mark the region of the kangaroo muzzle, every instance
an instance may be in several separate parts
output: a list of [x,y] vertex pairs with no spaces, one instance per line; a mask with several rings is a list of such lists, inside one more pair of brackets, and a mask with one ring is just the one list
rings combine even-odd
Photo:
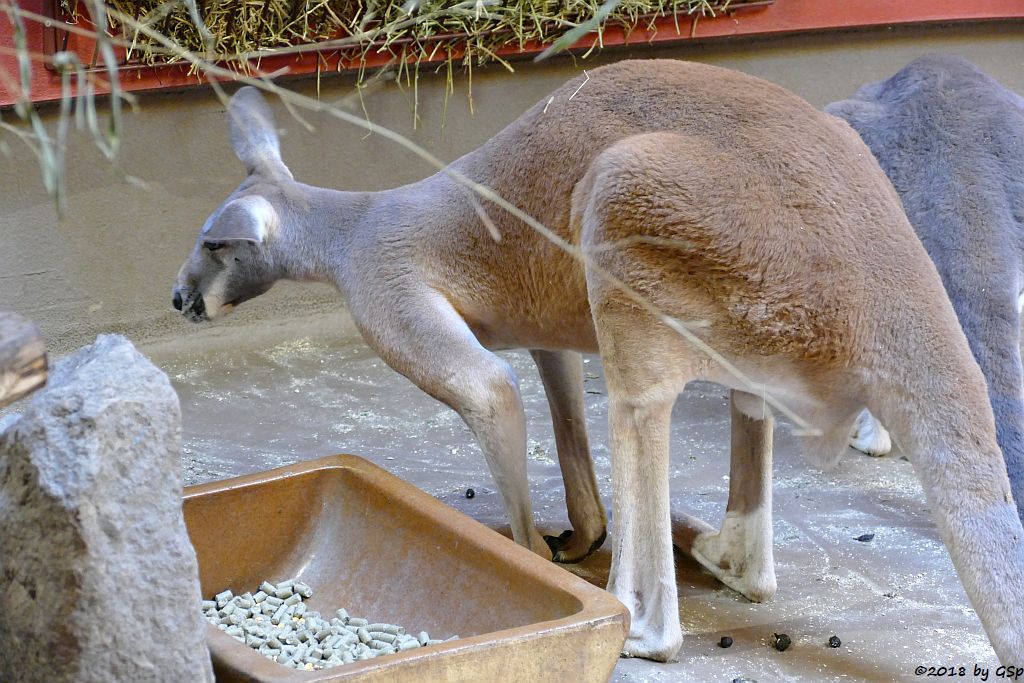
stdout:
[[186,293],[183,294],[183,288],[175,287],[173,292],[172,303],[173,307],[180,312],[192,322],[199,322],[207,319],[207,313],[205,303],[202,294],[198,292],[192,294]]

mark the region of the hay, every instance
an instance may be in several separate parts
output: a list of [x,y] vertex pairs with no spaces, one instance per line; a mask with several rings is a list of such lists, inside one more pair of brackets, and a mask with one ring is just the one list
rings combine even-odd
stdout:
[[[330,41],[326,47],[360,63],[370,54],[384,52],[401,65],[417,65],[426,60],[450,61],[453,54],[461,54],[464,66],[502,60],[498,53],[505,48],[521,48],[528,42],[550,43],[569,30],[597,19],[598,42],[603,28],[614,23],[628,28],[653,26],[655,19],[668,16],[679,16],[710,15],[727,9],[730,2],[739,5],[743,0],[662,0],[657,2],[584,0],[468,0],[453,2],[401,0],[197,0],[194,6],[209,32],[206,42],[192,18],[191,2],[151,0],[105,0],[107,7],[137,19],[178,43],[185,50],[247,70],[253,59],[288,50],[284,48]],[[171,63],[181,60],[143,34],[124,32],[132,46],[128,53],[128,62],[147,64]],[[121,34],[122,28],[111,16],[110,30]]]

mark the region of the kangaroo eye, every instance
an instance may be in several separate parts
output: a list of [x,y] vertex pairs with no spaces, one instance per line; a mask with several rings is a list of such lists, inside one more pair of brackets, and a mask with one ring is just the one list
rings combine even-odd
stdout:
[[212,252],[221,249],[225,246],[224,242],[209,241],[205,241],[203,244],[204,248]]

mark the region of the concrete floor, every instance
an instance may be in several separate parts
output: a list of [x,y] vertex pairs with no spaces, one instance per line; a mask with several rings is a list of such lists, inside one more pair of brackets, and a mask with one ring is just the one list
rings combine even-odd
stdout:
[[[779,426],[775,443],[775,553],[779,590],[772,603],[753,605],[721,585],[688,558],[677,556],[680,616],[686,636],[678,661],[666,664],[620,659],[614,681],[920,681],[915,667],[966,667],[968,681],[979,664],[995,680],[996,659],[958,581],[909,464],[897,456],[874,460],[851,450],[835,471],[825,473],[806,467],[785,424]],[[171,377],[183,405],[187,484],[257,471],[337,452],[360,454],[476,519],[497,528],[505,525],[500,502],[476,443],[459,418],[378,360],[357,338],[310,337],[254,349],[239,349],[240,343],[221,343],[221,349],[183,356],[173,344],[146,349]],[[728,487],[728,406],[724,389],[699,383],[689,388],[673,412],[672,504],[717,525],[723,513]],[[568,528],[551,427],[540,381],[527,353],[503,353],[519,375],[529,426],[529,469],[538,526],[555,532]],[[587,359],[586,397],[591,444],[602,495],[610,508],[610,468],[606,424],[606,397],[598,360]],[[610,558],[607,547],[572,571],[603,587]],[[772,650],[773,633],[787,633],[794,643],[785,653]],[[729,650],[715,645],[724,634],[736,641]],[[842,647],[830,650],[826,643],[832,634],[841,637]],[[854,540],[864,533],[876,534],[870,543]],[[471,501],[464,496],[470,486],[477,494]]]

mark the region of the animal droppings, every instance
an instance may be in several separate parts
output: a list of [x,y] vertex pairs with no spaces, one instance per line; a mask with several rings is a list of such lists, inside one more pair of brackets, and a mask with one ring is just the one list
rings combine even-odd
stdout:
[[828,643],[829,648],[839,648],[841,645],[841,641],[835,634],[829,638]]
[[728,636],[722,636],[719,642],[718,646],[722,648],[727,648],[731,647],[733,643],[733,639]]
[[319,612],[309,611],[302,599],[312,597],[313,590],[304,582],[288,580],[275,585],[264,581],[256,594],[245,593],[236,597],[229,589],[217,594],[214,600],[202,601],[201,608],[206,619],[228,635],[276,662],[294,669],[313,671],[434,645],[459,638],[454,635],[446,640],[432,639],[424,630],[412,636],[401,626],[350,616],[346,609],[338,609],[333,618],[323,618]]
[[778,634],[774,634],[775,643],[774,644],[774,648],[778,651],[782,652],[789,648],[792,643],[790,637],[786,634]]
[[465,493],[465,497],[468,499],[472,499],[475,497],[475,493],[474,489],[470,488],[468,488]]
[[874,538],[875,534],[873,533],[866,533],[868,534],[863,534],[859,536],[854,539],[860,542],[870,542]]

